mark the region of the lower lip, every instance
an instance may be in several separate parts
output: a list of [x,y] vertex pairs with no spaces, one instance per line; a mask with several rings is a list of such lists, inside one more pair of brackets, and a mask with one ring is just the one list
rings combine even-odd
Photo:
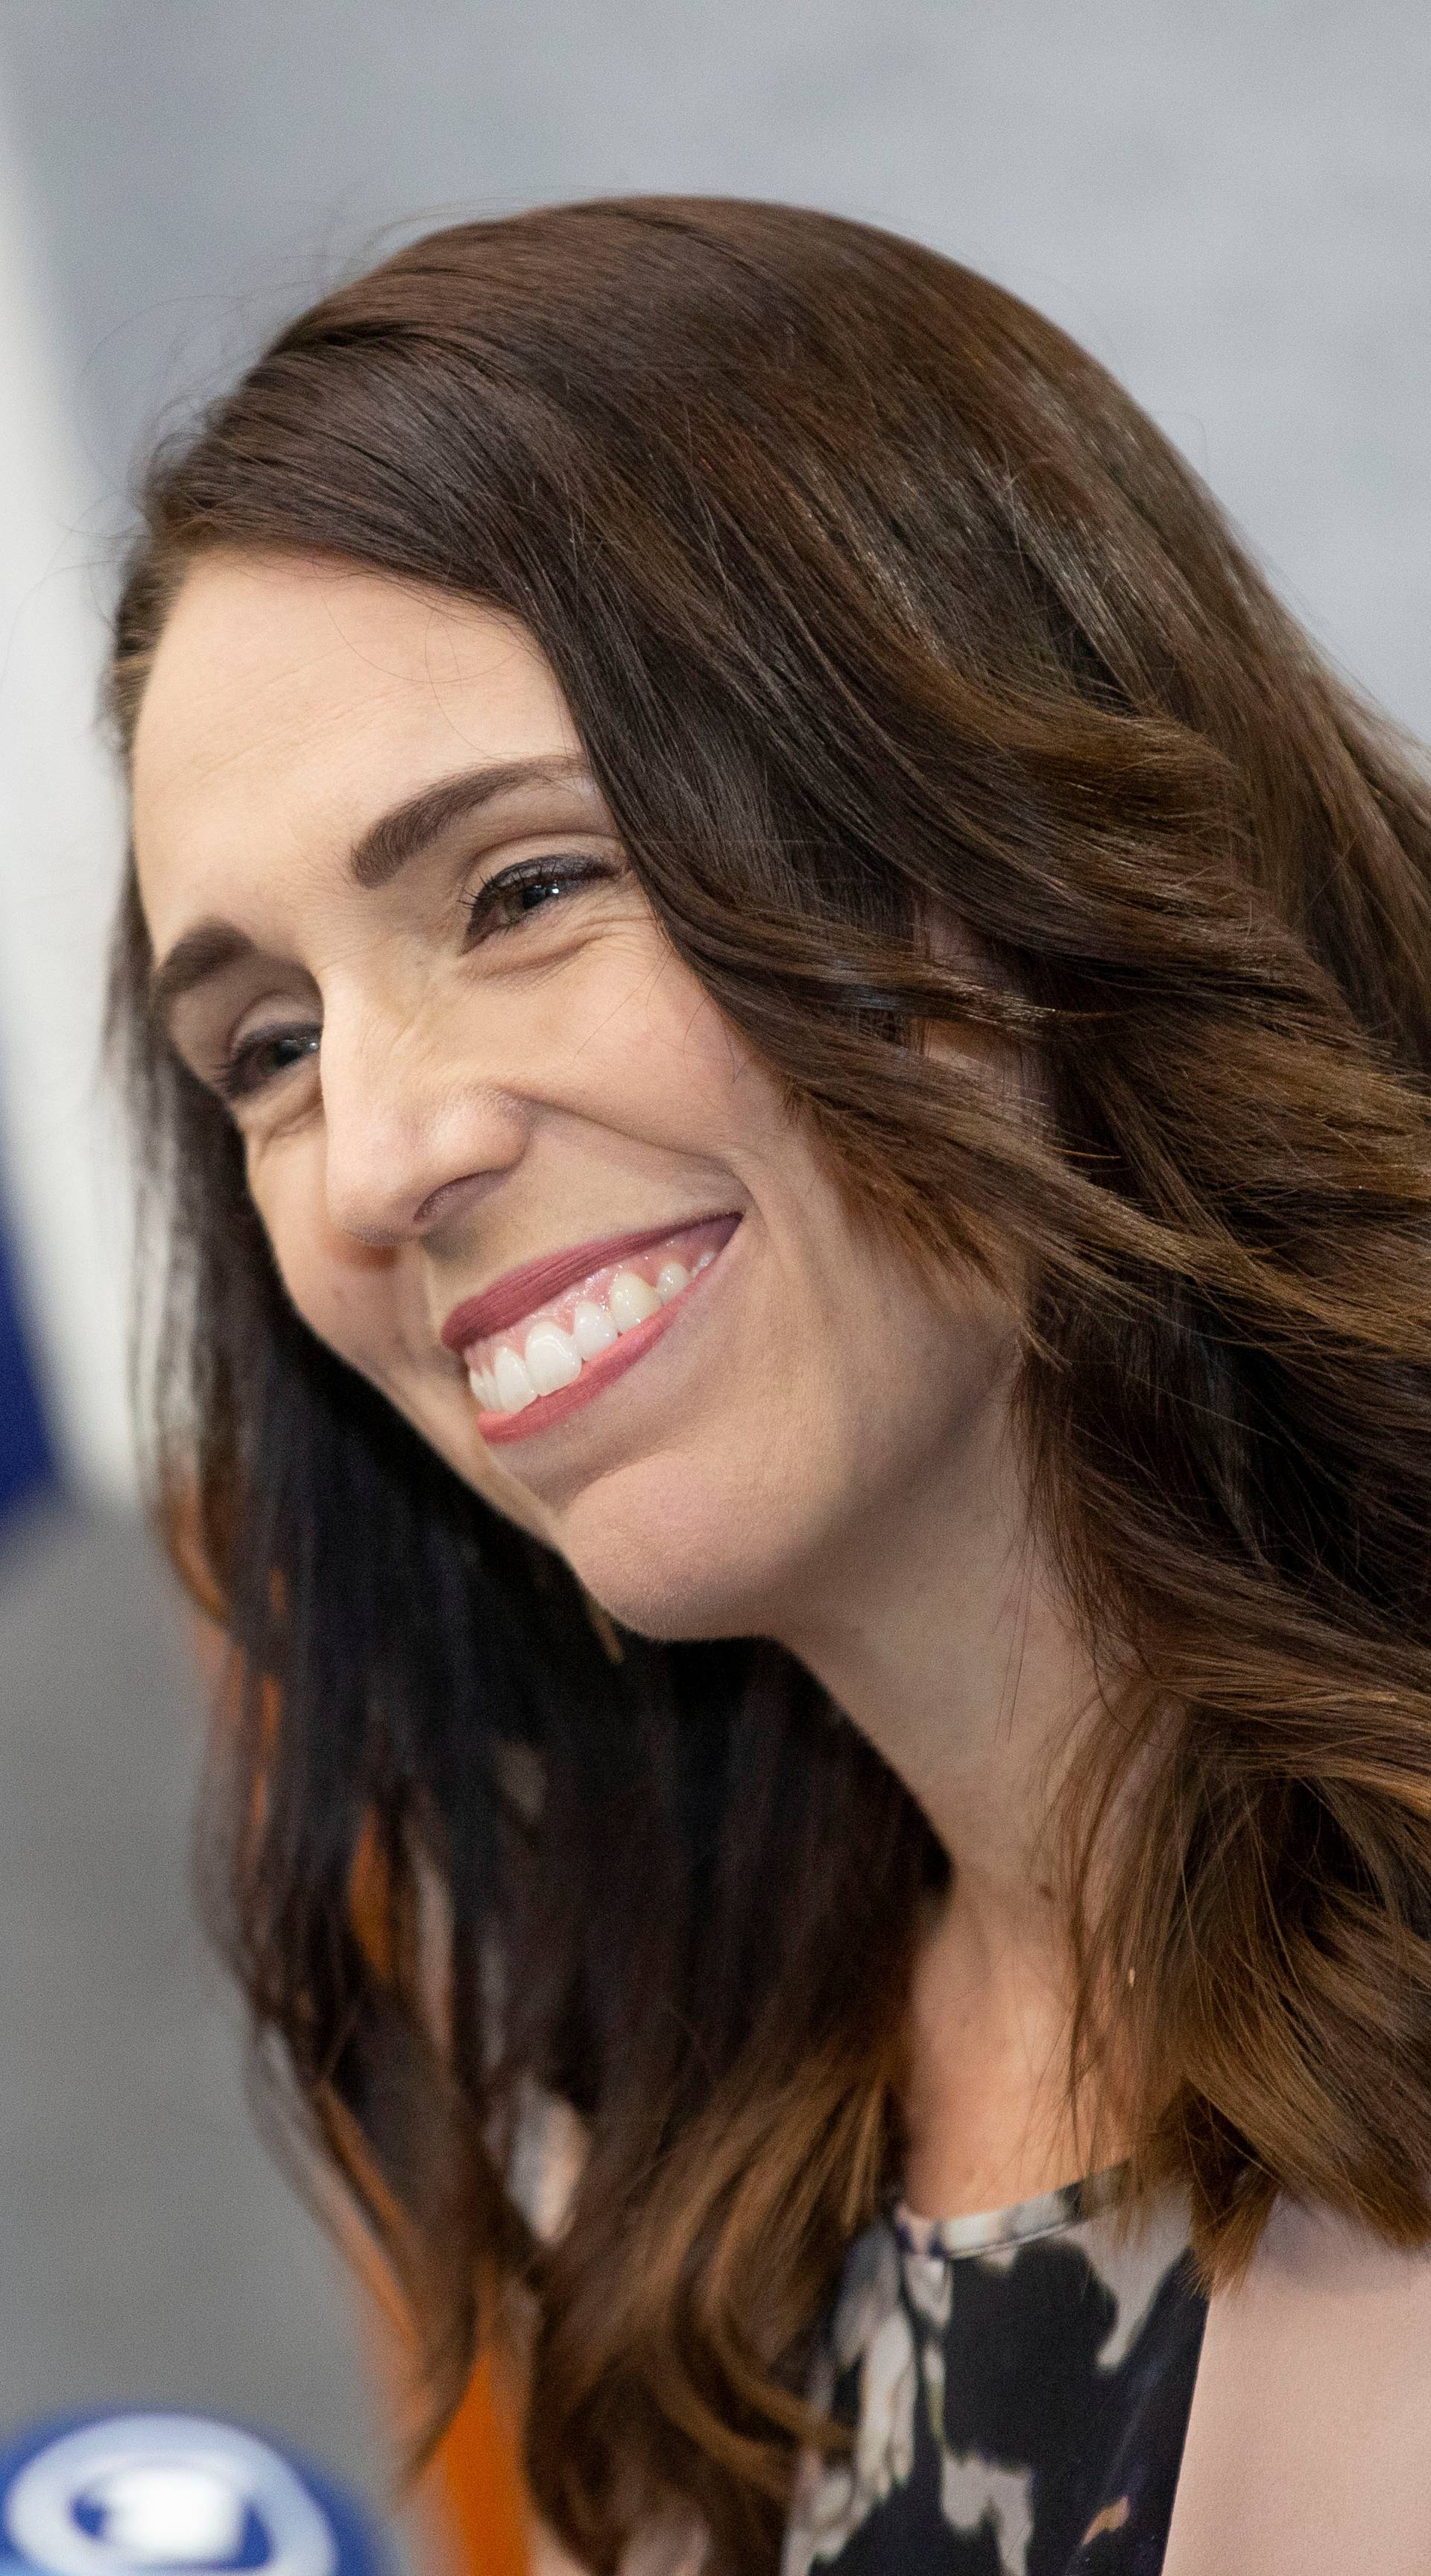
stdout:
[[738,1222],[731,1235],[704,1270],[694,1275],[676,1297],[627,1333],[605,1351],[583,1365],[581,1378],[547,1396],[538,1397],[517,1415],[479,1409],[476,1426],[488,1446],[508,1446],[561,1423],[615,1383],[650,1350],[715,1275],[739,1226]]

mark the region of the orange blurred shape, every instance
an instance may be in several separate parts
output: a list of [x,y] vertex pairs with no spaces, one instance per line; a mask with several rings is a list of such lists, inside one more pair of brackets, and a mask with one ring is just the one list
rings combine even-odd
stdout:
[[[434,2559],[441,2576],[532,2576],[528,2510],[521,2468],[518,2410],[491,2356],[478,2361],[462,2404],[424,2471],[415,2501],[431,2535]],[[395,2396],[408,2341],[370,2246],[341,2206],[334,2206],[335,2231],[348,2246],[358,2277],[375,2296],[380,2383]],[[382,1871],[371,1835],[360,1845],[353,1881],[353,1920],[373,1959],[381,1964],[389,1952],[390,1927],[383,1899]],[[242,1675],[220,1627],[197,1613],[191,1623],[199,1667],[222,1712],[225,1704],[236,1705]],[[277,1694],[267,1693],[272,1721],[277,1719]]]
[[460,2409],[438,2447],[424,2482],[439,2529],[435,2536],[439,2554],[459,2576],[529,2576],[528,2519],[520,2468],[515,2407],[490,2359],[480,2360]]

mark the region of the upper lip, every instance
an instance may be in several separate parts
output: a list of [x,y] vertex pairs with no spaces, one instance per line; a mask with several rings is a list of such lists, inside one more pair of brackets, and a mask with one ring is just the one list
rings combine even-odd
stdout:
[[613,1237],[589,1241],[540,1258],[503,1274],[486,1290],[454,1307],[441,1328],[443,1345],[459,1355],[476,1342],[506,1329],[595,1271],[638,1253],[696,1224],[711,1221],[708,1216],[689,1216]]

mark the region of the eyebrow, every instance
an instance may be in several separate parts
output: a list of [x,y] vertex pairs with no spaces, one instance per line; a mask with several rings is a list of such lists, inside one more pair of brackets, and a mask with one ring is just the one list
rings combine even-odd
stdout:
[[384,815],[363,834],[353,848],[349,864],[354,883],[368,890],[388,885],[415,854],[456,821],[464,819],[500,797],[520,789],[579,784],[590,777],[580,754],[544,756],[484,766],[435,783]]
[[[347,863],[352,881],[367,891],[389,885],[414,856],[449,827],[505,795],[521,790],[588,784],[590,773],[582,756],[575,754],[542,756],[487,765],[438,781],[384,814],[357,839]],[[186,932],[152,972],[148,987],[149,1009],[156,1018],[166,1019],[182,996],[257,952],[256,943],[232,924],[209,918]]]
[[184,995],[241,960],[256,953],[255,943],[233,926],[220,920],[204,920],[182,936],[151,974],[148,989],[148,1006],[152,1017],[165,1021]]

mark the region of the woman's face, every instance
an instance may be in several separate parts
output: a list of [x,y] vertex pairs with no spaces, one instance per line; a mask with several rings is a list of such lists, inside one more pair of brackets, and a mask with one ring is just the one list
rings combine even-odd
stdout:
[[555,678],[524,630],[490,611],[327,560],[228,554],[200,561],[171,611],[143,702],[134,768],[136,851],[161,1009],[191,1069],[226,1099],[243,1141],[250,1186],[290,1297],[316,1334],[381,1391],[478,1493],[557,1549],[615,1617],[657,1636],[790,1632],[945,1493],[1000,1380],[1012,1319],[982,1290],[935,1302],[900,1257],[867,1239],[772,1080],[669,947],[616,841]]

